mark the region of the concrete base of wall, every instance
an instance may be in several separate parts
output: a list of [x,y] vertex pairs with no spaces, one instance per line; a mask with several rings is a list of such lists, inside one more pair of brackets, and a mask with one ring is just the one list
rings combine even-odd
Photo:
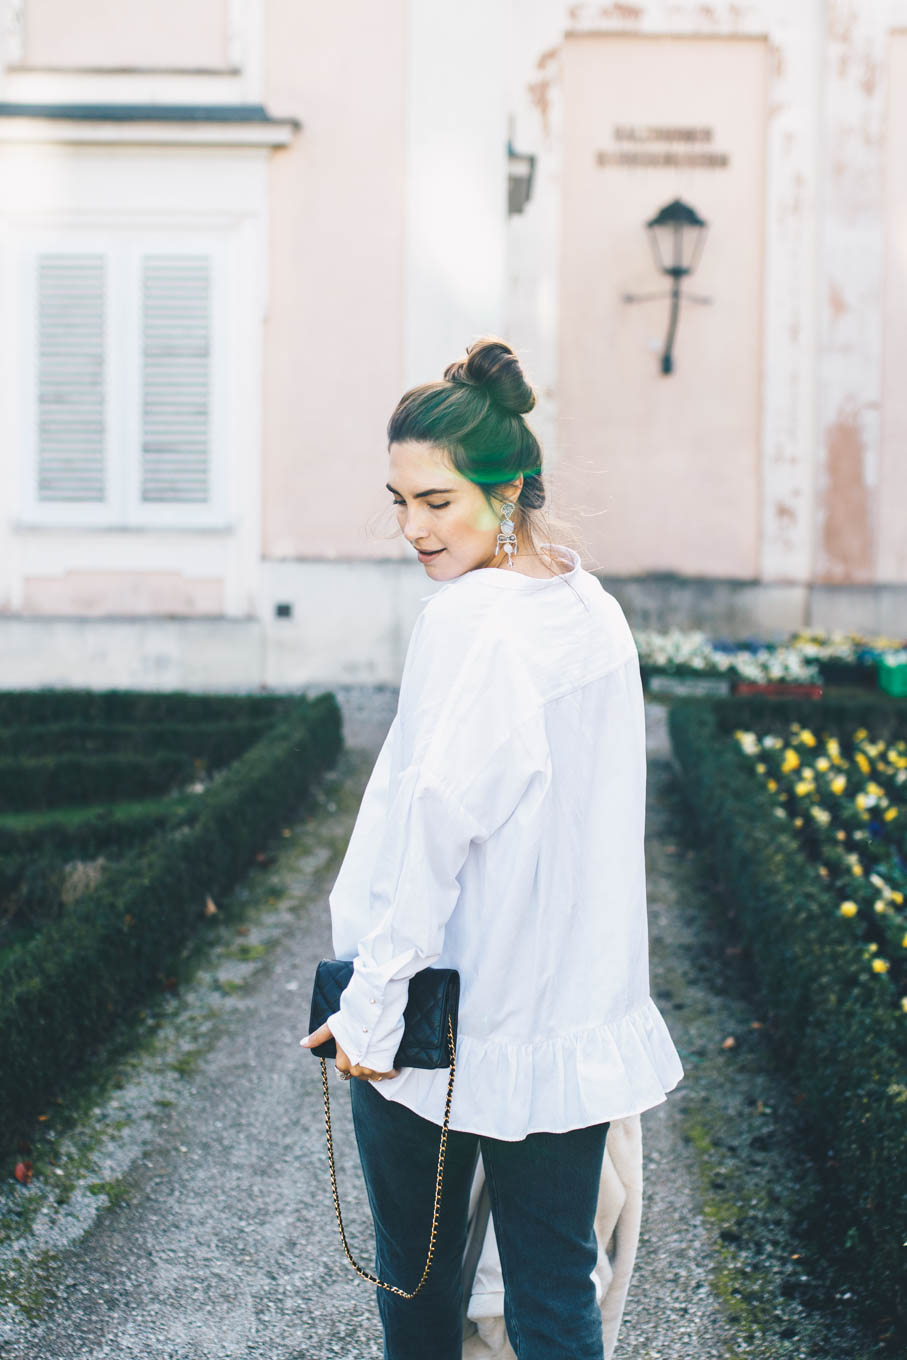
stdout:
[[[0,688],[69,687],[244,692],[261,690],[290,691],[336,685],[398,685],[411,629],[425,601],[438,588],[418,565],[406,562],[323,562],[263,563],[260,618],[96,618],[0,616]],[[636,578],[599,577],[604,587],[619,600],[632,629],[700,628],[712,637],[781,640],[803,627],[903,638],[907,632],[907,586],[843,587],[784,585],[655,574]],[[290,606],[289,616],[277,616],[277,606]]]
[[843,586],[768,583],[743,580],[683,577],[672,573],[654,573],[639,577],[611,577],[597,573],[604,587],[619,600],[632,629],[701,629],[712,637],[734,639],[757,637],[770,641],[783,641],[797,630],[812,629],[907,639],[907,585]]
[[82,618],[37,616],[24,617],[0,616],[0,689],[19,689],[49,687],[105,689],[173,690],[243,692],[257,690],[262,684],[264,652],[261,622],[253,620],[142,617]]
[[[437,588],[418,563],[353,561],[263,562],[258,618],[229,618],[0,616],[0,689],[54,687],[173,689],[214,692],[291,691],[335,684],[398,685],[410,633],[424,602]],[[289,616],[277,615],[278,606],[289,607]]]

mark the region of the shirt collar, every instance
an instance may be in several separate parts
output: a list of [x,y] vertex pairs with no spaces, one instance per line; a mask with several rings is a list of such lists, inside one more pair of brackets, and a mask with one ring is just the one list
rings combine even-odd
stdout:
[[510,567],[477,568],[466,572],[441,584],[438,589],[421,599],[429,599],[449,588],[468,580],[503,589],[530,591],[547,588],[561,579],[573,583],[581,569],[580,555],[575,550],[565,545],[543,543],[541,547],[553,549],[555,555],[570,562],[568,571],[553,576],[536,578]]

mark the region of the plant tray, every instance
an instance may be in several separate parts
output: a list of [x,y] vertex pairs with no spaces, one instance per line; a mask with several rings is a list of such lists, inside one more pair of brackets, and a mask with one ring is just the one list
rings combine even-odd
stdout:
[[823,693],[823,686],[818,683],[772,682],[759,683],[755,682],[736,682],[733,691],[735,695],[761,695],[771,697],[799,697],[815,699],[821,698]]
[[907,696],[907,663],[890,664],[880,657],[877,662],[877,672],[879,687],[888,694],[897,697]]
[[827,687],[832,685],[877,687],[876,666],[870,662],[844,661],[833,659],[819,662],[823,686]]
[[728,677],[715,676],[674,675],[666,673],[655,673],[648,676],[646,686],[650,693],[679,696],[721,696],[731,694],[731,681]]

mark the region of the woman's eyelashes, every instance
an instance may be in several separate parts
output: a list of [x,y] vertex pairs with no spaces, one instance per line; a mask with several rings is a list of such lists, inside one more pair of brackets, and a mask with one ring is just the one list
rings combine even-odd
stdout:
[[[433,509],[440,509],[445,508],[451,504],[447,502],[436,504],[429,502],[425,502]],[[405,506],[405,502],[401,500],[394,500],[392,505],[400,507]]]

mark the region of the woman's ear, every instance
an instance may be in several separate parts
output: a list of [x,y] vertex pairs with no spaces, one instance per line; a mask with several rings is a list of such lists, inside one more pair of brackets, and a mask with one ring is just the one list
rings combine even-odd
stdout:
[[500,494],[502,500],[508,500],[515,503],[518,499],[523,486],[523,475],[519,474],[517,478],[510,484],[501,490]]

